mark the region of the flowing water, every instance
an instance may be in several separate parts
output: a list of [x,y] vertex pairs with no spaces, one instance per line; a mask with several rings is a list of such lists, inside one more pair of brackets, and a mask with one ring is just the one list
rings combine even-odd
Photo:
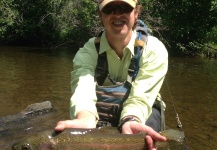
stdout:
[[[16,114],[26,108],[28,105],[48,100],[52,103],[55,112],[40,117],[32,118],[30,122],[18,122],[13,128],[7,129],[10,131],[4,132],[0,131],[0,147],[4,149],[8,149],[12,143],[30,132],[43,130],[49,128],[53,128],[58,120],[62,120],[69,119],[69,100],[71,95],[70,88],[70,73],[72,69],[72,60],[74,56],[73,49],[67,49],[63,48],[59,49],[48,49],[21,47],[0,47],[0,117]],[[162,88],[161,91],[162,96],[167,105],[166,114],[166,124],[171,128],[176,129],[176,111],[178,114],[187,138],[187,142],[191,149],[200,150],[209,150],[217,148],[217,92],[217,60],[213,60],[198,58],[182,57],[169,57],[169,70]]]

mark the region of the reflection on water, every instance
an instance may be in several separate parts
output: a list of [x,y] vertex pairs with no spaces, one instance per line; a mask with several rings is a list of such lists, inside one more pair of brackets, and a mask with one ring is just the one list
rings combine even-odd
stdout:
[[68,54],[70,50],[50,50],[42,49],[20,48],[15,48],[11,47],[9,48],[1,48],[0,51],[0,88],[0,98],[1,104],[0,115],[3,116],[19,112],[19,111],[24,109],[29,104],[46,100],[50,100],[54,105],[61,107],[66,106],[66,102],[68,105],[68,100],[70,96],[70,71],[72,68],[72,63],[73,54]]
[[[175,114],[172,101],[174,101],[177,112],[183,125],[183,128],[187,137],[188,144],[190,145],[191,149],[195,149],[197,150],[204,149],[208,150],[215,149],[217,146],[216,140],[217,141],[217,103],[216,99],[217,99],[217,60],[210,60],[195,58],[171,58],[169,62],[169,71],[165,82],[161,91],[163,97],[166,102],[167,106],[166,113],[166,120],[167,125],[175,129],[177,124],[176,121]],[[169,95],[169,89],[171,91],[172,99]]]
[[[72,61],[74,54],[67,49],[63,49],[59,50],[57,49],[53,50],[33,48],[23,48],[5,47],[1,47],[0,50],[0,99],[1,106],[0,113],[0,117],[17,113],[25,109],[28,105],[48,100],[52,103],[53,107],[57,112],[45,116],[33,118],[29,121],[14,122],[12,126],[7,127],[11,131],[0,132],[0,147],[6,149],[7,143],[11,144],[14,140],[26,135],[32,132],[36,132],[48,128],[53,128],[58,120],[64,120],[69,118],[68,110],[69,104],[69,99],[71,95],[70,86],[70,72],[72,68]],[[4,134],[7,135],[3,138]],[[16,127],[13,127],[14,123]],[[2,126],[1,121],[0,126]]]
[[[42,118],[34,120],[34,123],[29,126],[28,130],[32,128],[36,131],[54,127],[56,122],[60,119],[69,119],[68,110],[69,99],[71,95],[70,90],[70,72],[72,69],[72,61],[74,54],[68,49],[56,49],[54,50],[31,48],[0,47],[0,100],[1,106],[0,113],[0,117],[13,114],[25,109],[27,105],[48,100],[53,104],[53,106],[57,111],[46,119]],[[170,58],[169,63],[169,70],[164,84],[162,88],[161,93],[167,105],[166,114],[166,124],[171,128],[176,128],[176,120],[172,101],[174,101],[176,110],[179,115],[181,121],[186,135],[189,146],[193,149],[213,149],[217,147],[217,119],[217,100],[216,102],[217,94],[217,61],[195,58]],[[8,138],[6,136],[4,142],[0,142],[0,147],[7,144]],[[21,137],[21,135],[14,135],[14,137]],[[24,135],[29,133],[25,130]],[[172,95],[170,98],[169,89]]]

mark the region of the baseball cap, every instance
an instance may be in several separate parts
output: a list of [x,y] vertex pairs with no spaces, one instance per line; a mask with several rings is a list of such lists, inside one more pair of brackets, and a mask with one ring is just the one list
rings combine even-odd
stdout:
[[138,0],[98,0],[99,10],[101,11],[105,6],[111,2],[117,1],[121,1],[126,3],[133,7],[134,8],[135,8],[137,1]]

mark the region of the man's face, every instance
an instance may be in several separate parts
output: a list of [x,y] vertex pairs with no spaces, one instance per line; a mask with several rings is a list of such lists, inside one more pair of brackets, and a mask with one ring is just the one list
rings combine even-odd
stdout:
[[126,36],[129,34],[131,34],[132,28],[137,17],[138,17],[138,13],[136,13],[134,8],[131,7],[131,6],[124,2],[119,1],[115,1],[106,5],[102,10],[103,11],[99,11],[99,16],[105,28],[107,36]]

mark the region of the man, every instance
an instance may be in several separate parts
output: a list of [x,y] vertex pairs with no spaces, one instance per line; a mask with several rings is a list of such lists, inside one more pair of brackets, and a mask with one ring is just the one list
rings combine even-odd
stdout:
[[[139,64],[139,70],[137,76],[133,82],[129,96],[124,102],[120,118],[120,129],[123,134],[136,134],[142,132],[147,132],[146,140],[149,149],[154,149],[153,140],[166,141],[166,138],[157,133],[153,128],[148,125],[150,118],[159,118],[160,112],[152,108],[159,91],[162,85],[167,70],[168,60],[168,54],[163,44],[157,39],[155,37],[149,36],[141,57]],[[134,45],[136,37],[136,32],[133,30],[138,19],[139,9],[139,5],[137,5],[137,0],[98,0],[98,11],[99,17],[105,29],[100,39],[100,48],[99,53],[106,51],[108,62],[109,75],[116,81],[123,82],[127,80],[128,68],[132,55],[134,55]],[[91,38],[84,46],[83,48],[80,48],[74,59],[73,64],[74,66],[71,75],[72,76],[71,87],[73,94],[71,98],[70,109],[71,120],[61,121],[57,123],[55,130],[60,131],[66,128],[95,128],[99,118],[96,107],[96,84],[94,80],[95,70],[97,63],[98,54],[95,45],[95,38]]]

